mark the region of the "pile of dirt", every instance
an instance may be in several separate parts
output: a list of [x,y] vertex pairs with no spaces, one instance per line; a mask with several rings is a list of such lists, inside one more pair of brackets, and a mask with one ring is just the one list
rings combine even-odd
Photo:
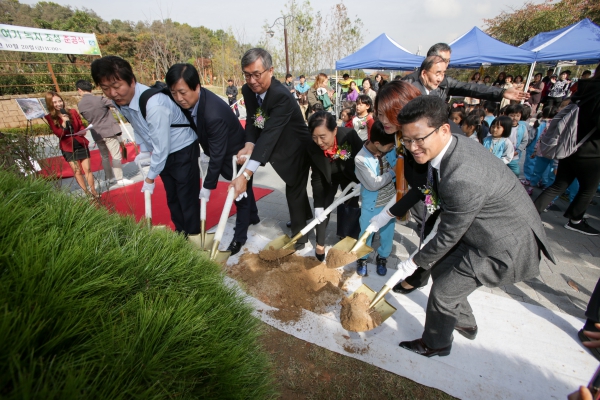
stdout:
[[326,258],[326,265],[330,268],[338,268],[349,264],[357,260],[356,255],[351,253],[346,252],[333,248],[328,251]]
[[339,270],[330,269],[313,257],[301,257],[292,254],[284,258],[273,261],[263,260],[258,254],[246,253],[240,257],[238,264],[228,268],[228,275],[239,281],[249,294],[267,304],[280,310],[269,314],[284,322],[299,320],[304,309],[318,313],[324,313],[328,307],[337,304],[345,296],[340,287],[342,283],[342,274]]
[[295,252],[295,248],[287,249],[277,249],[277,250],[271,247],[267,250],[262,250],[259,252],[259,256],[262,260],[271,261],[275,261],[280,260],[290,255]]
[[367,295],[363,293],[355,293],[349,298],[344,298],[341,303],[341,311],[340,318],[342,327],[348,331],[361,332],[372,330],[382,323],[382,317],[375,309],[369,309],[370,301]]

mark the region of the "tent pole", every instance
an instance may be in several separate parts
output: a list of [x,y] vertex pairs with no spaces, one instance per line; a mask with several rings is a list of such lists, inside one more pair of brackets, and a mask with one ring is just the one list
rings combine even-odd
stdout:
[[[535,60],[531,65],[528,75],[526,83],[524,87],[524,92],[527,93],[528,91],[528,89],[532,79],[536,64]],[[520,102],[523,103],[523,102],[524,101]]]
[[338,117],[339,113],[339,107],[340,95],[338,92],[338,71],[336,67],[335,73],[336,71],[336,76],[334,88],[336,100],[335,103],[335,114],[336,118]]

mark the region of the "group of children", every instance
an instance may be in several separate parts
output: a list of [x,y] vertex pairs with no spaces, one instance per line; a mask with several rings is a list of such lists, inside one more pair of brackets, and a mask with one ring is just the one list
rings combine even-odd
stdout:
[[519,177],[521,172],[520,167],[520,158],[525,157],[523,165],[523,174],[526,178],[521,181],[527,188],[528,194],[532,193],[532,186],[537,186],[543,188],[550,186],[554,181],[556,170],[556,161],[543,157],[539,149],[539,139],[544,134],[549,123],[557,112],[556,108],[547,106],[539,113],[534,121],[530,119],[531,107],[527,105],[513,104],[501,108],[498,116],[496,116],[496,103],[486,102],[483,110],[474,110],[466,117],[463,109],[459,107],[451,109],[449,118],[460,125],[466,136],[472,137],[480,142],[483,146],[500,159]]

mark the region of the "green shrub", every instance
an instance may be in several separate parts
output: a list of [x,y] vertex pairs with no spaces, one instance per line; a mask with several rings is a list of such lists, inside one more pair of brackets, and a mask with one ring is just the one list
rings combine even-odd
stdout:
[[259,334],[258,321],[236,290],[226,287],[219,267],[198,254],[182,236],[169,231],[147,229],[133,220],[93,208],[85,198],[78,199],[54,190],[44,181],[19,177],[4,171],[0,173],[0,397],[22,399],[126,399],[270,398],[274,397],[270,363],[256,340]]
[[51,135],[53,134],[51,130],[47,124],[43,123],[41,124],[33,124],[28,133],[27,127],[17,128],[2,128],[1,131],[2,133],[15,134],[25,135],[27,133],[34,136],[43,135]]

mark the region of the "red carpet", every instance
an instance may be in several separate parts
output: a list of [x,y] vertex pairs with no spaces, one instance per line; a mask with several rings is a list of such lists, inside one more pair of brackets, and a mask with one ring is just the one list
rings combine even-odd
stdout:
[[[102,202],[106,207],[124,215],[134,215],[137,222],[145,215],[144,204],[144,195],[141,193],[142,181],[138,183],[121,188],[106,192],[102,194]],[[171,221],[164,188],[161,178],[157,177],[155,181],[155,189],[152,198],[152,213],[153,217],[152,222],[153,225],[167,225],[174,231],[174,226]],[[210,200],[207,204],[207,216],[206,229],[217,225],[227,196],[228,182],[218,182],[217,188],[211,192]],[[272,189],[267,189],[254,187],[253,190],[257,201],[263,197],[271,193]],[[236,209],[234,204],[229,215],[235,214]]]
[[[74,176],[74,174],[68,162],[61,156],[48,158],[39,163],[43,169],[39,172],[45,176],[53,176],[59,179],[66,178],[70,178]],[[90,153],[90,160],[92,172],[102,170],[101,156],[99,150],[92,150]],[[134,160],[136,155],[133,142],[126,145],[127,151],[127,160],[122,160],[122,164],[125,164]]]

